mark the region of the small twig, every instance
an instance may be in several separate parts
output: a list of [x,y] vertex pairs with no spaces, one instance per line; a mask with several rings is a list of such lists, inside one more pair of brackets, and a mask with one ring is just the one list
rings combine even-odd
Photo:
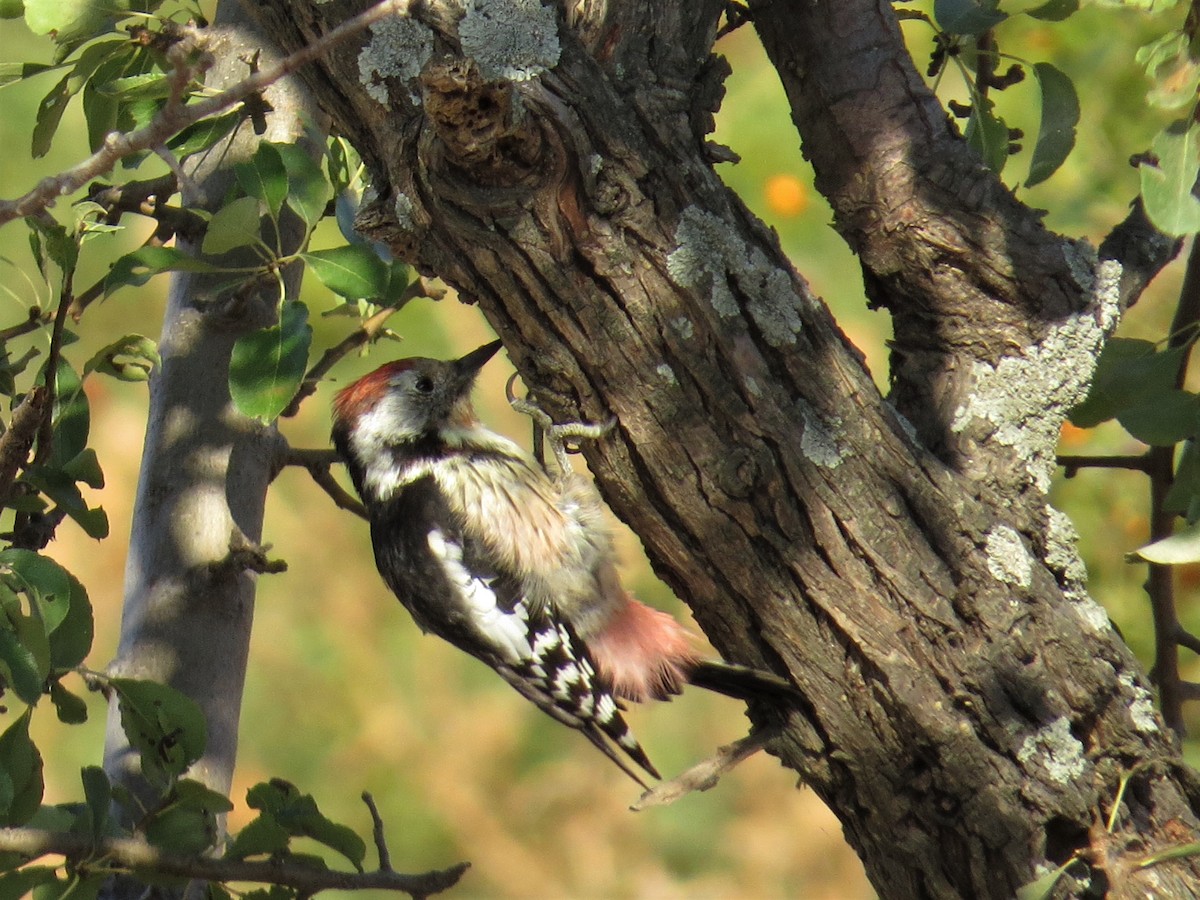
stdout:
[[28,462],[29,453],[44,417],[47,400],[47,392],[45,386],[34,386],[14,411],[8,427],[0,438],[0,504],[8,501],[18,470]]
[[307,469],[314,482],[326,492],[338,507],[354,514],[365,520],[369,518],[364,506],[340,486],[331,473],[331,466],[340,463],[340,459],[333,450],[296,449],[288,447],[280,456],[279,462],[280,469],[287,466],[297,466]]
[[146,126],[131,132],[108,134],[99,150],[86,160],[64,172],[44,179],[25,195],[13,200],[0,201],[0,225],[45,210],[60,197],[74,193],[90,181],[108,172],[122,159],[136,153],[151,150],[188,126],[227,109],[262,91],[279,80],[321,56],[337,44],[389,16],[408,16],[412,0],[386,0],[345,22],[289,56],[215,95],[186,106],[168,103]]
[[386,842],[383,822],[373,798],[369,792],[364,791],[361,798],[368,807],[372,820],[372,833],[379,860],[379,871],[386,872],[394,871],[391,866],[390,855]]
[[31,306],[28,311],[26,321],[0,330],[0,344],[35,331],[43,325],[43,312],[38,306]]
[[1192,634],[1180,625],[1176,630],[1175,639],[1179,645],[1188,649],[1195,653],[1200,654],[1200,638]]
[[648,790],[629,808],[633,811],[641,811],[651,807],[670,804],[693,792],[706,791],[715,786],[723,775],[760,750],[782,733],[782,729],[777,726],[755,731],[746,737],[720,748],[714,756],[694,766],[675,778],[661,783]]
[[1081,470],[1087,468],[1114,468],[1148,472],[1150,467],[1149,453],[1134,455],[1091,456],[1083,455],[1061,455],[1057,457],[1057,464],[1063,467],[1065,477],[1072,478]]
[[74,860],[104,858],[107,864],[123,870],[219,883],[250,882],[294,888],[308,895],[327,890],[385,890],[406,893],[415,898],[422,898],[445,891],[457,883],[470,864],[461,863],[447,869],[411,874],[382,871],[357,873],[320,869],[302,865],[192,857],[163,851],[141,840],[126,838],[97,838],[93,836],[26,828],[2,828],[0,832],[0,850],[17,854],[30,860],[53,853]]

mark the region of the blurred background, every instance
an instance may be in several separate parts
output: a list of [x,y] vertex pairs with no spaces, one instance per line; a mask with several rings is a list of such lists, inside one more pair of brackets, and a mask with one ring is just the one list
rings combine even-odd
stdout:
[[[630,813],[638,789],[585,741],[543,716],[482,666],[434,638],[423,638],[376,577],[365,523],[337,509],[301,470],[282,472],[270,495],[264,538],[290,570],[261,578],[231,829],[248,822],[245,789],[270,776],[284,777],[314,795],[326,814],[368,835],[370,822],[358,795],[371,791],[386,822],[395,867],[415,871],[471,860],[473,865],[454,897],[682,898],[798,897],[852,900],[874,896],[835,819],[793,774],[762,754],[739,767],[713,790],[662,809]],[[1135,50],[1177,23],[1135,12],[1089,6],[1063,24],[1016,19],[1002,26],[1001,48],[1031,61],[1053,61],[1076,80],[1083,108],[1077,147],[1064,169],[1035,190],[1017,189],[1020,199],[1047,211],[1051,229],[1097,242],[1124,214],[1138,182],[1128,157],[1144,148],[1166,119],[1143,102],[1148,84],[1134,61]],[[754,211],[774,227],[798,269],[830,306],[886,390],[888,316],[865,309],[859,266],[830,227],[831,214],[814,190],[774,72],[764,59],[751,28],[743,27],[718,45],[734,67],[715,138],[742,156],[720,173]],[[113,535],[95,543],[67,521],[47,551],[84,581],[95,607],[97,637],[90,664],[102,669],[115,649],[131,510],[144,426],[146,388],[93,377],[88,382],[95,446],[108,482],[91,497],[108,511]],[[1121,555],[1146,542],[1148,487],[1136,473],[1102,471],[1058,482],[1053,499],[1078,525],[1093,590],[1143,661],[1151,660],[1152,640],[1141,567],[1126,564]],[[347,360],[282,430],[297,447],[327,447],[331,392],[394,355],[459,355],[492,337],[479,312],[450,300],[414,302],[390,322],[404,342],[379,344],[367,357]],[[746,733],[747,721],[735,702],[693,691],[677,701],[632,710],[631,725],[661,770],[671,776]],[[0,142],[7,148],[0,171],[0,196],[13,197],[86,155],[86,134],[77,104],[71,107],[47,157],[31,161],[28,150],[35,108],[55,78],[50,74],[0,90]],[[34,717],[35,737],[46,754],[47,803],[79,799],[79,768],[100,762],[105,711],[93,697],[89,724],[67,729],[47,710]],[[90,309],[80,325],[76,361],[130,330],[157,338],[166,283],[161,277],[138,289],[125,289]],[[0,327],[23,320],[29,306],[51,301],[38,285],[23,226],[9,225],[0,235]],[[1120,327],[1122,335],[1157,339],[1166,333],[1183,270],[1179,261],[1165,272]],[[1030,137],[1003,177],[1012,186],[1024,180],[1039,114],[1037,91],[1025,83],[997,96],[1000,114]],[[528,441],[528,422],[507,409],[502,388],[510,369],[500,360],[487,367],[476,394],[483,420],[520,441]],[[633,534],[620,530],[625,575],[641,598],[686,618],[686,608],[653,577]],[[129,217],[127,231],[88,245],[77,285],[100,279],[113,259],[141,243],[148,229]],[[1141,448],[1112,424],[1090,432],[1067,428],[1062,443],[1067,452],[1130,453]],[[0,22],[0,61],[50,59],[52,49],[15,22]],[[314,283],[305,286],[319,349],[343,337],[353,321],[319,316],[334,300]],[[1200,632],[1195,597],[1200,568],[1180,571],[1183,624]],[[932,46],[929,26],[911,21],[904,26],[922,70]],[[939,92],[966,101],[961,80],[950,71]],[[315,247],[341,243],[335,227],[322,226]],[[1184,658],[1184,678],[1200,679],[1195,658]],[[142,176],[162,170],[148,162]]]

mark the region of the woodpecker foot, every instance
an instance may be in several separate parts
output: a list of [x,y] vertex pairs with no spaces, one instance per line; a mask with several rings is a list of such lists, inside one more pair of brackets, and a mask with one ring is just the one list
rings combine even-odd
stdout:
[[605,423],[571,422],[556,424],[551,416],[527,396],[523,398],[516,396],[513,387],[517,376],[515,372],[506,383],[506,397],[511,407],[517,412],[527,416],[533,421],[535,458],[545,466],[541,449],[543,440],[550,444],[560,473],[564,474],[570,471],[569,454],[579,452],[579,442],[586,440],[597,440],[609,433],[616,425],[617,419],[611,418]]
[[756,730],[746,737],[720,748],[714,756],[690,768],[677,777],[660,783],[643,793],[630,809],[636,812],[655,806],[670,804],[693,792],[709,790],[716,785],[721,777],[746,759],[765,747],[782,733],[782,729],[776,726]]

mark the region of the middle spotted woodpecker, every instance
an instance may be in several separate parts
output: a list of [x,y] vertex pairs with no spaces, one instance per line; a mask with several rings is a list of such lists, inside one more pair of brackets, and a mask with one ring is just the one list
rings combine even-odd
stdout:
[[655,777],[659,775],[623,719],[619,700],[669,699],[687,681],[745,699],[764,692],[786,694],[793,690],[772,676],[724,663],[701,662],[692,649],[690,633],[672,618],[633,599],[620,583],[599,497],[591,483],[566,469],[552,476],[517,444],[483,427],[469,398],[478,371],[501,347],[496,341],[453,361],[413,358],[388,363],[339,391],[334,401],[333,440],[367,509],[377,566],[383,578],[423,630],[434,633],[489,665],[520,693],[557,720],[580,731],[635,780],[642,780],[621,754]]

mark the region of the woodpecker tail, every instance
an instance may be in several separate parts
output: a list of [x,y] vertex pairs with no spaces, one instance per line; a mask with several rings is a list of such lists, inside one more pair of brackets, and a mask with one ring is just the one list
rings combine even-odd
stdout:
[[797,688],[778,675],[749,667],[721,661],[703,661],[695,664],[688,673],[688,680],[692,685],[743,701],[772,698],[794,702],[803,698]]
[[587,647],[599,673],[611,687],[614,695],[622,699],[640,702],[650,699],[666,700],[682,691],[691,671],[700,661],[692,645],[692,634],[668,614],[650,607],[626,595],[626,600],[597,633],[586,638]]
[[588,638],[586,644],[599,673],[611,687],[613,694],[622,699],[640,702],[650,699],[667,700],[681,692],[686,683],[744,701],[766,698],[786,699],[794,702],[802,697],[797,689],[782,677],[745,666],[719,661],[702,661],[693,648],[693,635],[671,616],[627,596],[627,600],[598,633]]

